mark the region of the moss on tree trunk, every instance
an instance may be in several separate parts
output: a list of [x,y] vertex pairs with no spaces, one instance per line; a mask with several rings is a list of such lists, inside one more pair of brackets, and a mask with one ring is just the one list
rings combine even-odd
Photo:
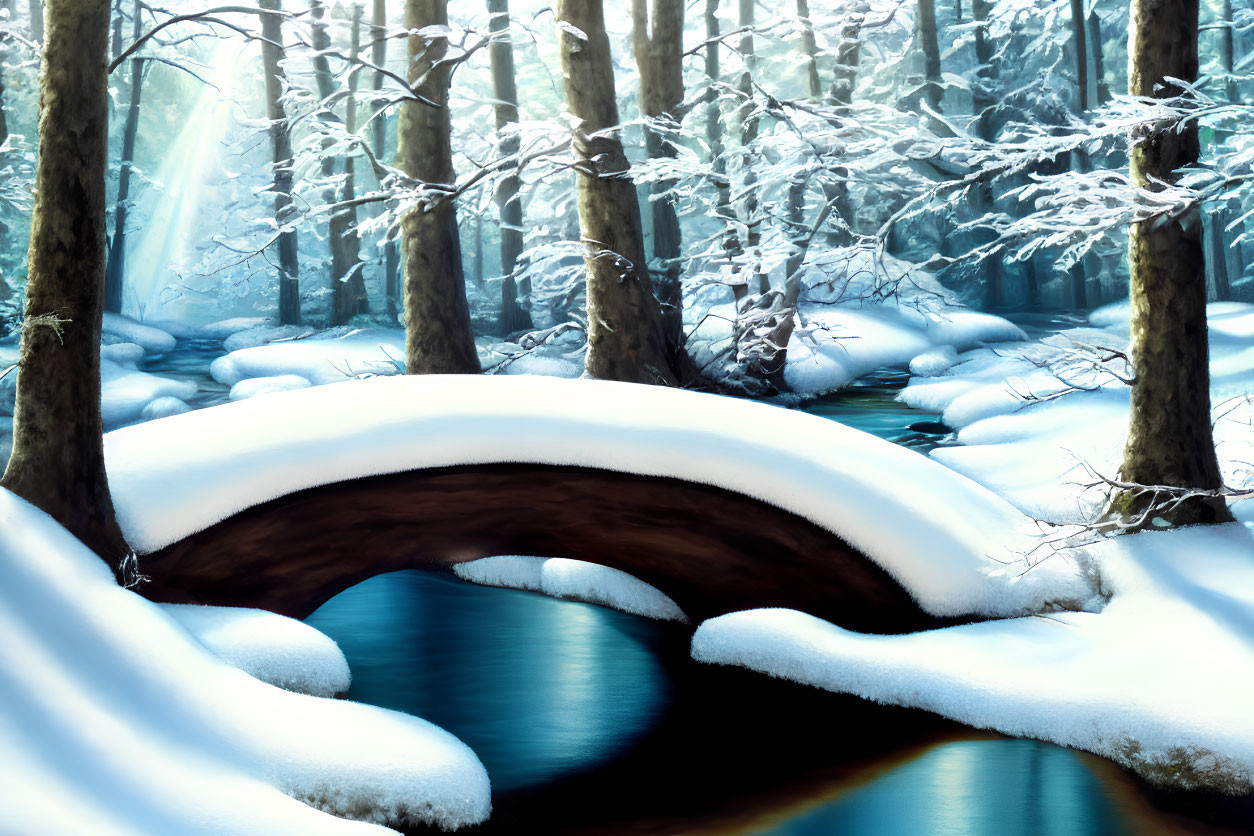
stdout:
[[105,179],[108,135],[107,48],[109,5],[98,0],[49,0],[42,69],[39,130],[40,150],[37,166],[25,309],[14,422],[13,452],[1,484],[51,515],[116,569],[128,550],[114,516],[104,465],[100,403],[100,346],[105,274]]
[[[1131,417],[1121,473],[1123,480],[1142,485],[1164,485],[1179,488],[1219,489],[1221,481],[1211,430],[1205,278],[1200,214],[1195,209],[1182,216],[1140,223],[1130,227],[1130,283],[1132,356],[1135,379],[1131,393]],[[1198,0],[1133,0],[1131,9],[1129,93],[1139,96],[1171,96],[1181,91],[1163,81],[1166,76],[1192,82],[1198,73]],[[1162,188],[1153,181],[1174,182],[1177,169],[1197,162],[1200,151],[1196,121],[1183,125],[1145,125],[1132,134],[1131,173],[1138,186],[1153,190]],[[1158,514],[1171,525],[1231,520],[1223,499],[1202,496]],[[1126,519],[1140,516],[1151,503],[1166,497],[1125,490],[1114,498],[1110,511]]]
[[[454,200],[439,199],[410,211],[402,221],[406,334],[406,371],[411,374],[479,373],[480,366],[474,342],[466,296]],[[398,165],[407,175],[434,187],[449,187],[454,183],[448,98],[452,65],[444,61],[448,40],[430,27],[448,27],[447,0],[406,0],[405,26],[412,33],[425,29],[428,35],[409,35],[410,82],[420,100],[406,100],[401,107],[398,144]]]
[[609,42],[605,30],[601,0],[559,0],[557,14],[559,45],[568,107],[578,121],[574,133],[580,229],[584,244],[587,284],[588,345],[586,372],[596,378],[634,382],[674,384],[676,378],[670,364],[644,251],[641,219],[635,186],[629,178],[629,165],[617,132],[619,122]]

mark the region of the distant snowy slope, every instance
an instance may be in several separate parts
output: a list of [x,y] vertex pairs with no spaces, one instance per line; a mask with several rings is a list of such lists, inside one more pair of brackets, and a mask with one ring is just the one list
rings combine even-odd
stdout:
[[570,465],[684,479],[736,491],[791,511],[843,537],[898,579],[923,607],[935,614],[1016,614],[1040,609],[1048,600],[1080,605],[1092,594],[1077,567],[1061,560],[1024,575],[1018,560],[1035,535],[1027,519],[1008,504],[971,481],[915,453],[824,419],[767,405],[673,389],[589,380],[491,376],[403,376],[346,382],[237,402],[109,433],[104,441],[112,490],[122,528],[133,546],[143,552],[156,550],[253,505],[309,487],[410,469],[507,462]]
[[6,491],[0,491],[0,833],[36,836],[58,833],[199,835],[242,834],[379,834],[391,830],[338,818],[314,808],[382,823],[404,816],[448,828],[486,819],[490,805],[488,777],[475,755],[452,735],[422,720],[375,707],[296,694],[265,684],[218,659],[163,609],[118,586],[104,563],[46,515]]

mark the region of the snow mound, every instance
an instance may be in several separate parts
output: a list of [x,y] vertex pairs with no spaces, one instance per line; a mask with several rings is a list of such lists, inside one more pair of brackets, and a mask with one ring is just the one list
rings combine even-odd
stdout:
[[141,413],[141,419],[145,421],[167,417],[191,411],[192,407],[185,402],[175,397],[164,396],[154,399],[145,405]]
[[194,383],[166,378],[127,368],[102,359],[101,365],[102,385],[101,409],[105,428],[110,429],[141,419],[146,406],[159,399],[176,399],[184,401],[194,396],[198,389]]
[[921,377],[933,377],[942,373],[951,367],[957,362],[958,354],[953,346],[946,345],[939,348],[933,349],[918,355],[911,360],[908,367],[912,374]]
[[224,340],[224,349],[229,352],[263,345],[276,341],[301,339],[313,337],[315,333],[309,326],[297,325],[276,325],[267,322],[263,322],[251,327],[237,331],[227,336]]
[[229,398],[233,401],[246,399],[262,395],[285,391],[307,388],[313,384],[305,378],[295,375],[282,375],[273,377],[261,377],[244,379],[233,385],[230,391]]
[[[653,386],[529,376],[428,376],[356,380],[227,404],[109,433],[104,440],[112,493],[124,533],[139,552],[152,552],[247,508],[308,487],[413,469],[510,462],[580,466],[650,476],[674,477],[727,489],[790,511],[838,535],[888,571],[927,610],[935,614],[1024,614],[1063,600],[1080,607],[1092,594],[1080,567],[1062,559],[1025,574],[1022,557],[1039,535],[1030,520],[1003,500],[964,477],[916,453],[825,419],[760,403]],[[189,444],[188,439],[214,438],[213,446]]]
[[233,386],[248,378],[290,376],[299,376],[316,385],[342,381],[366,374],[383,375],[397,374],[402,370],[394,360],[403,364],[405,355],[405,338],[403,330],[370,329],[350,332],[337,336],[324,334],[314,338],[282,341],[233,351],[231,344],[235,337],[228,339],[226,346],[230,353],[215,360],[209,369],[213,378],[223,384]]
[[101,345],[101,359],[122,366],[133,368],[147,353],[143,347],[134,343],[114,343]]
[[[374,825],[404,818],[452,829],[486,819],[490,808],[488,776],[474,754],[452,735],[422,720],[374,707],[295,694],[264,683],[219,660],[162,609],[117,585],[105,564],[47,516],[4,490],[0,495],[0,830],[23,834],[74,833],[89,827],[93,833],[246,834],[375,834],[392,832]],[[342,820],[327,813],[353,816],[371,824]]]
[[909,307],[880,304],[857,308],[844,306],[803,310],[804,327],[797,329],[789,345],[789,362],[785,373],[788,384],[798,393],[820,393],[844,386],[881,367],[905,367],[919,355],[941,348],[962,351],[990,342],[1023,340],[1027,335],[1002,317],[969,311],[950,310],[940,313],[924,313]]
[[219,658],[262,681],[290,691],[321,697],[331,697],[348,692],[351,680],[348,664],[337,644],[324,634],[300,621],[263,610],[178,604],[161,604],[162,608]]
[[1248,793],[1254,771],[1254,717],[1247,700],[1254,683],[1254,527],[1231,524],[1124,536],[1092,548],[1114,598],[1101,613],[1073,613],[970,624],[902,636],[859,635],[795,610],[760,610],[732,613],[702,623],[692,638],[692,656],[700,661],[740,666],[833,691],[849,693],[880,702],[925,709],[969,725],[1047,740],[1104,755],[1136,770],[1153,781]]
[[200,339],[213,340],[224,340],[236,334],[264,327],[268,323],[264,317],[237,317],[200,326],[196,331],[196,337]]
[[103,316],[102,331],[107,342],[130,343],[140,345],[147,354],[162,354],[173,350],[177,343],[176,339],[167,332],[115,313],[105,312]]
[[679,606],[661,591],[625,572],[589,562],[569,559],[516,556],[497,556],[456,564],[453,568],[458,577],[479,584],[540,592],[549,596],[600,605],[628,613],[655,619],[688,623],[688,618]]

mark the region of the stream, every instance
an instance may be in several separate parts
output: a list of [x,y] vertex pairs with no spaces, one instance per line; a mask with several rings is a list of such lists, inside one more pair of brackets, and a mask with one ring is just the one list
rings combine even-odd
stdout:
[[[1162,796],[1105,759],[1054,745],[977,731],[920,711],[883,706],[734,669],[695,664],[687,655],[691,627],[660,623],[585,604],[551,599],[537,594],[471,585],[448,574],[410,571],[377,576],[339,594],[306,620],[340,643],[355,677],[347,698],[419,715],[459,736],[480,756],[493,783],[493,818],[468,833],[623,834],[773,834],[777,836],[944,834],[979,836],[1234,832],[1179,815],[1181,806],[1214,813],[1204,798]],[[805,410],[924,452],[953,440],[937,416],[912,410],[894,400],[909,375],[885,369],[842,391],[810,403]],[[1246,814],[1219,807],[1219,816],[1230,828]]]

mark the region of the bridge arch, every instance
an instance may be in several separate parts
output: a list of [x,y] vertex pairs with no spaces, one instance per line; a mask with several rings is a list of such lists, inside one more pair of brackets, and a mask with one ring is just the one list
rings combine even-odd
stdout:
[[624,571],[664,591],[696,621],[731,611],[757,607],[788,607],[803,610],[855,630],[901,633],[938,625],[889,574],[834,534],[794,514],[731,491],[675,479],[584,468],[543,465],[497,464],[417,470],[340,482],[299,491],[247,509],[144,558],[142,569],[152,579],[143,591],[156,600],[259,607],[302,619],[340,591],[374,575],[404,569],[434,569],[493,555],[519,554],[580,559]]

